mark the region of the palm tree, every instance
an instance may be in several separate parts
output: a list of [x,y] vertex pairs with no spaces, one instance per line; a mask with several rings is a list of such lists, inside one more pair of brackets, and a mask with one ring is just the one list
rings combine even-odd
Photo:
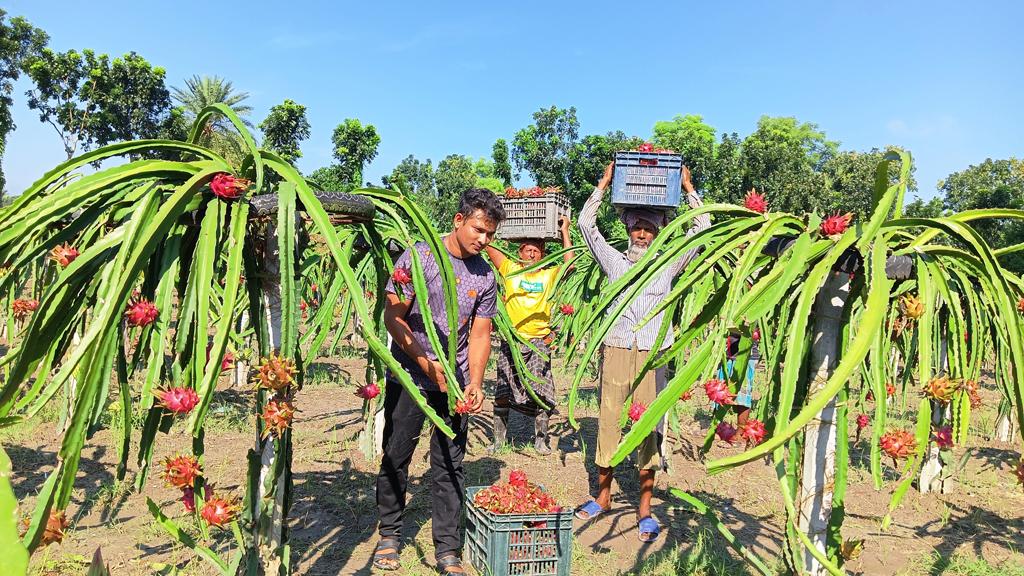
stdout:
[[[241,120],[246,126],[252,128],[252,123],[246,117],[252,112],[252,107],[243,103],[250,95],[246,92],[236,92],[231,81],[217,76],[194,76],[185,80],[185,89],[172,87],[172,96],[182,107],[188,120],[193,121],[203,109],[210,105],[220,103],[229,107]],[[228,161],[234,164],[244,156],[243,144],[235,129],[220,115],[214,115],[205,124],[200,142],[224,156]]]

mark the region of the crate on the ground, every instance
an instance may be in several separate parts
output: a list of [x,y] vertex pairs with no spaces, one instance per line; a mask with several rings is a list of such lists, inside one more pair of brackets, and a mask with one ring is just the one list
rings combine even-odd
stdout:
[[652,207],[675,208],[679,206],[681,195],[681,178],[682,156],[676,153],[625,151],[619,151],[615,156],[611,202],[614,206],[627,207]]
[[569,201],[564,194],[551,192],[535,197],[502,198],[502,203],[507,217],[497,230],[497,237],[508,240],[532,239],[548,241],[560,241],[561,237],[558,221],[560,216],[569,216]]
[[473,499],[477,492],[486,487],[467,487],[466,526],[466,548],[468,560],[479,573],[491,576],[569,576],[572,550],[572,527],[573,515],[571,509],[555,513],[521,514],[495,514],[474,505]]

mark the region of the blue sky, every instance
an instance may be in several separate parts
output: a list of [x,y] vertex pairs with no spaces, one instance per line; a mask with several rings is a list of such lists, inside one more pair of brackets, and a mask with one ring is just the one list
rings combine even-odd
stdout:
[[[1011,2],[733,2],[729,3],[535,2],[261,2],[4,0],[4,8],[48,31],[55,50],[90,48],[116,56],[133,50],[167,70],[168,85],[179,86],[192,74],[225,76],[251,95],[255,124],[277,103],[288,97],[307,106],[312,129],[298,166],[307,172],[330,162],[332,128],[348,116],[376,125],[382,139],[378,155],[364,175],[375,182],[409,153],[436,162],[449,153],[487,156],[496,137],[510,138],[542,106],[576,107],[583,135],[617,129],[647,138],[655,122],[688,113],[699,114],[720,132],[750,133],[761,115],[792,116],[815,123],[848,151],[901,144],[914,154],[921,197],[934,196],[936,182],[949,173],[986,159],[1023,155],[1024,35],[1019,33],[1024,4]],[[23,80],[16,89],[15,119],[19,128],[10,137],[4,163],[10,192],[17,193],[64,157],[59,137],[25,106]]]

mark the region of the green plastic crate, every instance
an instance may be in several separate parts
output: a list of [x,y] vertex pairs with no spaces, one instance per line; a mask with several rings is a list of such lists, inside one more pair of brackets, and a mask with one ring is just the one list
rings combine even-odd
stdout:
[[572,548],[573,515],[571,510],[548,514],[500,515],[491,513],[475,506],[472,501],[476,493],[486,487],[467,487],[466,524],[466,550],[469,561],[479,573],[488,576],[569,576]]

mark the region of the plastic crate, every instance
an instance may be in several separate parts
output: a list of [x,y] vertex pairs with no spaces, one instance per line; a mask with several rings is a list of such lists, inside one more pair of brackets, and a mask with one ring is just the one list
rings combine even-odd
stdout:
[[563,194],[548,193],[542,196],[517,198],[502,198],[502,203],[506,213],[506,218],[498,228],[497,233],[499,238],[510,240],[532,239],[548,241],[557,241],[562,240],[558,222],[560,216],[568,216],[570,211],[567,197]]
[[675,208],[679,206],[681,195],[681,179],[682,155],[669,153],[621,151],[616,153],[611,200],[612,205],[623,207],[654,207]]
[[492,576],[569,576],[572,551],[572,531],[573,513],[569,509],[558,513],[497,515],[477,507],[473,504],[473,496],[485,487],[467,487],[466,526],[466,548],[468,560],[481,575]]

